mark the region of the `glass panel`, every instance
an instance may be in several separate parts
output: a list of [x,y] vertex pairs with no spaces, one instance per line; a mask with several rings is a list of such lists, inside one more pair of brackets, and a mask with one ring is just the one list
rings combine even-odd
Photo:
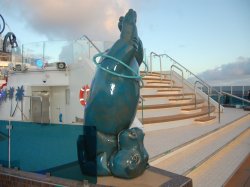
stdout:
[[32,66],[36,66],[36,60],[39,59],[43,59],[44,55],[44,43],[42,42],[38,42],[40,43],[32,43],[24,45],[23,46],[23,63],[24,63],[28,64]]
[[231,86],[222,86],[222,91],[225,92],[232,94],[231,93]]
[[[79,136],[83,134],[83,125],[40,124],[28,122],[22,122],[12,121],[13,128],[11,131],[11,167],[18,167],[20,170],[33,172],[43,174],[49,173],[53,176],[72,179],[81,181],[85,179],[92,183],[96,183],[96,177],[88,177],[82,175],[78,161],[77,152],[77,140]],[[0,162],[4,167],[8,167],[8,139],[4,138],[4,136],[9,133],[6,128],[7,121],[0,121]]]
[[2,121],[1,119],[0,124],[0,165],[1,163],[4,167],[8,167],[8,129],[5,127],[9,124],[8,121]]
[[90,53],[89,48],[89,43],[88,45],[87,41],[83,40],[78,40],[74,42],[73,45],[73,46],[74,62],[78,63],[81,62],[83,63],[84,62],[84,58],[89,58]]
[[[220,90],[220,86],[216,86],[212,87],[211,95],[212,94],[218,94],[216,93],[221,91]],[[216,92],[216,91],[217,91],[218,92]]]
[[[244,86],[244,95],[243,93],[244,96],[243,97],[248,100],[250,101],[250,86]],[[250,103],[244,102],[243,101],[243,105],[250,106]]]
[[242,97],[243,93],[243,87],[241,86],[233,86],[232,89],[232,94],[239,97]]
[[62,41],[51,41],[47,42],[44,42],[44,62],[51,66],[51,64],[56,65],[56,62],[64,62],[67,64],[69,64],[73,62],[73,49],[72,42]]
[[245,99],[249,99],[250,101],[250,95],[249,97],[250,90],[250,86],[244,86],[244,94],[243,94]]

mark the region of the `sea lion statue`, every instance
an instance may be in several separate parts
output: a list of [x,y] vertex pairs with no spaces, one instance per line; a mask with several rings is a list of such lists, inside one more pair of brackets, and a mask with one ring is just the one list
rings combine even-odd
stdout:
[[[142,130],[138,128],[129,129],[135,117],[137,109],[140,93],[140,88],[139,79],[130,77],[138,77],[139,71],[139,67],[142,62],[143,56],[143,48],[142,43],[138,36],[136,24],[136,20],[137,16],[135,11],[130,9],[124,17],[120,17],[118,27],[121,32],[120,37],[101,59],[92,82],[89,97],[85,108],[84,119],[84,132],[85,136],[79,136],[78,143],[78,158],[82,173],[89,175],[112,175],[124,178],[133,178],[138,176],[146,169],[148,160],[148,155],[143,145],[143,140],[144,134]],[[132,164],[128,166],[124,163],[130,160]],[[127,156],[119,156],[126,152]],[[127,65],[120,64],[120,61]],[[96,171],[92,170],[95,166]],[[95,151],[92,150],[95,146]],[[87,133],[89,131],[91,135]]]

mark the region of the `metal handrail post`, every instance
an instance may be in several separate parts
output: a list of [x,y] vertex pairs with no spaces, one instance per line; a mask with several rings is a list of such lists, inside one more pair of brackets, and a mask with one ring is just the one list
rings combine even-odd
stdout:
[[221,94],[218,95],[219,111],[219,124],[221,120],[220,117],[220,112],[221,98]]
[[100,53],[101,53],[101,50],[92,42],[93,41],[89,39],[91,38],[87,37],[89,36],[83,35],[79,38],[82,39],[84,38],[88,40],[88,43],[89,41],[92,45],[93,46],[94,46],[96,50]]
[[143,110],[144,106],[143,101],[143,97],[141,95],[140,98],[142,102],[142,125],[143,123],[144,117]]
[[162,79],[162,66],[161,57],[159,55],[160,65],[160,69],[161,81]]
[[152,75],[152,58],[153,56],[157,56],[159,58],[160,62],[160,70],[161,78],[162,80],[162,75],[161,62],[161,57],[157,54],[155,52],[151,52],[150,55],[150,61],[151,73]]
[[11,131],[12,127],[11,123],[11,119],[9,119],[9,123],[6,127],[8,130],[8,168],[11,168]]
[[[192,72],[179,63],[171,57],[169,55],[165,54],[160,54],[160,56],[166,56],[164,57],[168,58],[173,61],[174,64],[176,64],[185,70],[187,70],[185,71],[191,73],[189,74],[193,76],[208,87],[209,87],[211,93],[211,90],[213,91],[215,91],[218,95],[218,97],[221,93],[217,91],[218,90],[212,88],[212,89],[211,88],[211,86],[207,83],[197,76]],[[219,119],[220,117],[220,109],[219,111]]]
[[173,63],[179,66],[185,70],[185,71],[190,73],[192,75],[197,79],[205,84],[210,87],[207,83],[200,78],[185,67],[179,63],[171,57],[169,55],[165,54],[161,54],[158,56],[166,56],[164,57],[168,58],[173,61]]
[[198,80],[195,82],[194,88],[195,92],[195,109],[197,104],[196,99],[196,87],[197,83],[198,83],[206,87],[207,87],[208,92],[207,96],[208,94],[208,115],[210,118],[210,111],[211,113],[210,108],[210,87],[209,87]]
[[22,65],[24,62],[24,45],[22,43]]
[[182,86],[183,98],[184,96],[184,89],[183,91],[184,87],[184,77],[183,70],[178,67],[179,66],[173,65],[172,65],[170,69],[171,69],[170,75],[171,83],[171,89],[173,86],[173,78],[172,80],[173,68],[179,69],[177,70],[181,71],[182,75]]

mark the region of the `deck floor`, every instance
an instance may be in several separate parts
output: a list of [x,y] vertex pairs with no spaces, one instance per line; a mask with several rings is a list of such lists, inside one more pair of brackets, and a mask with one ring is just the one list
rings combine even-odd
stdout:
[[[224,108],[224,112],[221,115],[221,124],[218,121],[211,124],[205,124],[207,123],[201,124],[193,123],[189,125],[182,126],[174,128],[170,124],[171,128],[166,124],[164,128],[158,129],[157,125],[150,125],[144,126],[145,132],[145,138],[144,143],[147,150],[151,159],[177,147],[185,143],[185,142],[192,141],[197,138],[226,125],[250,113],[243,110],[231,108]],[[147,128],[151,130],[149,132]]]

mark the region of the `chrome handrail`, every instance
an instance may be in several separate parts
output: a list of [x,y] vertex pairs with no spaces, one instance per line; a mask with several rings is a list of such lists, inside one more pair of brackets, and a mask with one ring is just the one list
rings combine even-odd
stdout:
[[79,38],[82,39],[84,38],[88,40],[88,42],[90,42],[95,49],[100,53],[101,53],[101,51],[92,41],[88,36],[84,35],[83,35]]
[[173,64],[170,69],[171,70],[170,74],[171,86],[172,89],[173,85],[173,76],[172,78],[173,74],[173,68],[175,68],[181,71],[181,82],[182,88],[183,98],[184,96],[184,90],[183,92],[184,87],[184,83],[183,82],[184,78],[183,74],[183,70],[177,66]]
[[171,57],[169,55],[165,54],[161,54],[158,56],[165,56],[171,60],[172,60],[174,64],[176,64],[182,68],[187,72],[191,74],[189,75],[192,75],[201,82],[202,82],[208,86],[210,87],[212,87],[203,80],[196,75],[185,67],[179,63]]
[[[163,54],[158,55],[163,57],[164,55],[167,59],[168,58],[173,61],[173,64],[176,64],[182,68],[191,75],[193,76],[205,85],[207,86],[205,87],[209,87],[211,93],[211,91],[213,91],[218,94],[219,98],[221,97],[222,93],[221,93],[212,87],[207,83],[203,80],[188,69],[179,63],[171,57],[165,53]],[[220,103],[218,103],[219,107],[219,123],[220,121]]]
[[151,75],[152,73],[152,56],[155,56],[159,57],[160,63],[160,69],[161,81],[162,79],[162,68],[161,57],[157,54],[155,52],[151,52],[150,55],[150,61]]
[[226,92],[221,91],[221,92],[223,95],[227,95],[235,98],[248,103],[250,104],[250,101],[248,100],[237,96]]
[[143,110],[144,106],[143,101],[143,97],[141,95],[140,97],[142,104],[142,125],[143,123],[144,115],[143,114]]
[[[196,87],[197,83],[198,83],[206,87],[207,87],[208,91],[208,95],[207,93],[208,97],[208,115],[210,118],[210,87],[207,86],[198,80],[197,80],[194,85],[195,97],[195,110],[197,108],[196,93]],[[219,112],[220,114],[220,111]]]

